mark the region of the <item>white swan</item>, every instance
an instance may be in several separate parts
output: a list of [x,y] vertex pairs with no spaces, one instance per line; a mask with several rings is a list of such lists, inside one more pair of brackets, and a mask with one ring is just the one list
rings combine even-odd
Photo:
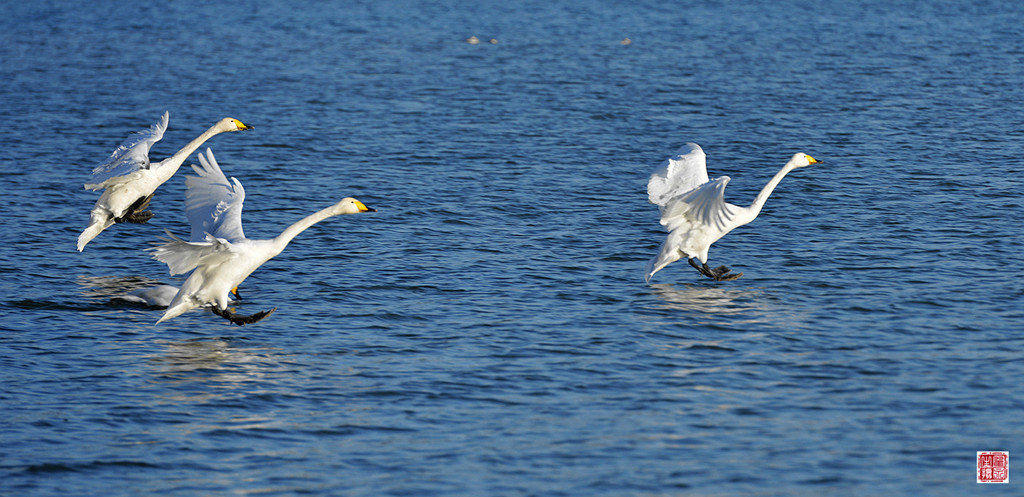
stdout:
[[210,304],[215,313],[239,325],[255,322],[269,315],[274,309],[247,316],[239,316],[227,310],[229,292],[247,278],[255,269],[281,252],[294,237],[316,223],[333,216],[373,211],[355,198],[346,198],[291,225],[275,238],[267,240],[246,239],[242,229],[241,214],[245,192],[240,182],[233,177],[228,181],[209,149],[206,157],[199,153],[201,166],[191,166],[199,176],[189,176],[186,181],[186,212],[192,227],[192,241],[186,242],[167,231],[166,243],[152,249],[154,258],[167,264],[172,275],[193,271],[184,283],[157,324],[182,314],[194,308]]
[[218,133],[252,129],[237,119],[225,118],[221,120],[172,156],[158,163],[151,163],[148,156],[151,146],[162,138],[168,124],[169,112],[165,112],[160,121],[147,130],[139,132],[125,140],[111,155],[107,160],[95,168],[90,183],[84,184],[87,190],[105,190],[90,213],[90,225],[79,235],[77,248],[81,252],[85,245],[105,229],[116,223],[123,222],[144,223],[154,215],[146,210],[155,190],[174,175],[183,162],[208,139]]
[[[649,201],[659,206],[661,217],[660,222],[669,233],[660,249],[660,253],[647,263],[645,279],[648,283],[654,274],[667,265],[685,256],[691,265],[704,275],[717,280],[734,280],[744,273],[729,274],[729,268],[722,266],[712,270],[707,264],[709,246],[737,227],[747,224],[756,218],[767,199],[786,174],[797,168],[819,163],[816,159],[803,153],[796,153],[765,186],[749,207],[741,207],[724,202],[724,190],[730,179],[727,175],[709,181],[706,169],[706,155],[696,143],[687,143],[651,176],[648,186]],[[694,262],[694,258],[700,259],[700,267]]]

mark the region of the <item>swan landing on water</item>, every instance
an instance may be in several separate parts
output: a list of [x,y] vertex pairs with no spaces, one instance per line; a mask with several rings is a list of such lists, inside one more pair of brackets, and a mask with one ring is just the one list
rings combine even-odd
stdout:
[[655,273],[669,264],[685,256],[691,265],[703,275],[718,281],[728,281],[738,279],[744,273],[730,274],[730,269],[724,266],[713,269],[707,265],[709,246],[734,229],[751,222],[757,217],[767,199],[786,174],[795,169],[822,162],[804,153],[796,153],[764,187],[748,208],[724,202],[724,190],[731,178],[725,175],[709,181],[706,168],[706,155],[696,143],[687,143],[651,176],[648,186],[649,201],[659,206],[661,223],[669,233],[657,256],[647,263],[645,281],[649,283]]
[[375,211],[354,198],[346,198],[291,225],[275,238],[267,240],[246,239],[242,229],[241,214],[245,192],[240,182],[232,177],[229,181],[220,168],[211,151],[207,149],[207,155],[199,154],[201,166],[192,166],[198,176],[189,176],[186,181],[186,213],[191,225],[191,241],[186,241],[167,231],[166,243],[151,249],[154,258],[167,264],[171,275],[192,272],[173,299],[164,315],[158,320],[158,324],[195,308],[210,304],[214,313],[238,325],[253,323],[270,315],[277,308],[247,316],[238,315],[227,309],[229,292],[240,284],[261,265],[282,252],[293,238],[314,224],[334,216]]
[[109,158],[94,169],[90,183],[84,184],[87,190],[104,190],[90,213],[90,225],[78,236],[77,251],[82,251],[88,243],[106,229],[116,223],[144,223],[154,216],[147,209],[156,189],[173,176],[186,159],[207,140],[220,133],[253,129],[251,127],[234,118],[224,118],[170,157],[160,162],[151,163],[149,157],[150,147],[162,138],[168,124],[169,112],[165,112],[158,123],[128,138],[113,152]]

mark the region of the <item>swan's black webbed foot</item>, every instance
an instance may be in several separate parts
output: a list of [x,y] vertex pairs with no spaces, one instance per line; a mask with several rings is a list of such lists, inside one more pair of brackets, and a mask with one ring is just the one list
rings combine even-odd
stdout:
[[726,272],[715,277],[716,281],[732,281],[737,279],[741,277],[744,273],[741,272],[739,273],[728,274],[728,270]]
[[[699,265],[695,262],[694,258],[689,258],[688,261],[690,265],[703,275],[713,279],[716,278],[716,274],[708,267],[706,263]],[[724,268],[726,271],[729,269],[722,266],[718,269]]]
[[150,202],[155,194],[151,194],[139,199],[135,202],[127,209],[125,214],[121,217],[114,218],[115,223],[123,223],[125,222],[139,224],[143,224],[155,216],[152,211],[147,210]]
[[263,311],[247,316],[239,315],[228,309],[221,310],[215,304],[211,308],[213,313],[230,321],[234,324],[239,326],[247,324],[251,324],[259,321],[271,315],[276,309],[276,307],[267,311]]
[[150,220],[155,215],[149,210],[128,214],[122,218],[126,222],[137,224],[143,224]]
[[729,274],[731,270],[727,267],[723,265],[716,268],[712,269],[705,263],[697,264],[693,258],[689,258],[688,262],[703,275],[718,281],[730,281],[735,280],[742,276],[742,272],[734,274]]

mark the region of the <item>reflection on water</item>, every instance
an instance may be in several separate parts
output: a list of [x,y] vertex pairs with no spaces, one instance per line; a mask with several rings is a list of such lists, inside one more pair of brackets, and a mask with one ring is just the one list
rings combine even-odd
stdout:
[[247,382],[260,379],[269,373],[281,370],[281,366],[276,359],[275,350],[264,347],[248,347],[240,346],[240,339],[228,338],[205,338],[162,342],[163,350],[161,354],[149,358],[148,363],[154,368],[157,375],[163,379],[193,381]]
[[289,374],[288,367],[280,360],[282,356],[279,350],[262,346],[251,346],[238,338],[204,338],[160,342],[162,350],[145,360],[156,388],[153,398],[156,405],[172,405],[185,409],[189,414],[188,418],[172,426],[182,437],[209,443],[233,433],[241,434],[270,429],[279,429],[290,421],[272,411],[268,413],[254,413],[271,405],[281,405],[292,398],[287,388],[282,389],[279,380]]
[[214,371],[218,369],[226,362],[234,362],[232,356],[245,354],[239,354],[237,350],[232,348],[229,341],[223,339],[215,338],[163,342],[163,351],[161,355],[150,358],[149,363],[155,367],[158,375],[165,376],[200,370]]
[[674,311],[681,311],[686,318],[696,324],[726,325],[730,327],[757,325],[788,328],[803,327],[808,320],[804,312],[773,294],[759,289],[741,288],[695,284],[685,284],[677,286],[672,284],[654,284],[649,287],[661,301],[661,308]]
[[126,295],[135,290],[162,285],[166,284],[159,280],[141,276],[116,277],[112,276],[78,276],[77,283],[81,288],[82,295],[88,298],[108,300]]

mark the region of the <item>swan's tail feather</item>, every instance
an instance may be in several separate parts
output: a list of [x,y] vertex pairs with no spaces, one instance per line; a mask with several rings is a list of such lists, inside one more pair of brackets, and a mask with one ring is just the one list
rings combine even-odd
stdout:
[[651,258],[648,262],[645,269],[645,281],[648,285],[654,274],[669,264],[681,258],[681,251],[673,249],[668,249],[663,245],[662,249],[658,256]]
[[188,300],[184,300],[174,305],[170,306],[156,323],[157,324],[178,316],[196,307],[195,305]]

